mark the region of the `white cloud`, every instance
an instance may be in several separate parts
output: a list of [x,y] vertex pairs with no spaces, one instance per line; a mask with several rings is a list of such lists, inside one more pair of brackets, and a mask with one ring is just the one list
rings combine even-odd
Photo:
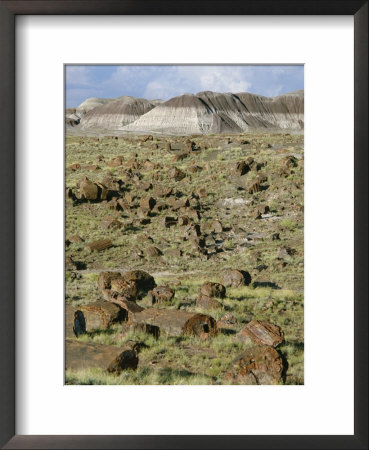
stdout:
[[66,82],[68,86],[91,86],[91,80],[88,66],[66,66]]
[[147,83],[144,95],[148,98],[160,98],[167,99],[174,96],[189,92],[193,93],[206,90],[221,92],[239,92],[248,90],[252,85],[251,81],[244,76],[247,71],[231,66],[173,66],[171,70],[157,74],[152,80]]

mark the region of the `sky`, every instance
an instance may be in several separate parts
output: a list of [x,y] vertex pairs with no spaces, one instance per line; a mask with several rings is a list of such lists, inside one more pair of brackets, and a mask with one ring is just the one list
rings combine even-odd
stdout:
[[242,65],[235,66],[229,65],[200,65],[196,66],[182,65],[137,65],[66,65],[66,107],[76,107],[89,97],[114,98],[125,95],[143,98],[150,100],[155,99],[165,100],[186,93],[195,93],[206,90],[218,92],[247,92],[267,96],[274,96],[304,88],[304,65]]

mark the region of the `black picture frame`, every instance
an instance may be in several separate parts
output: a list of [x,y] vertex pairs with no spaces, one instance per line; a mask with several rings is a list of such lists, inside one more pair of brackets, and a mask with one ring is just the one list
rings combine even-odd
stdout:
[[[1,153],[0,176],[0,191],[3,195],[0,223],[0,246],[2,254],[0,262],[0,445],[7,449],[95,449],[99,448],[120,449],[244,449],[368,449],[368,127],[368,1],[361,0],[230,0],[226,2],[219,0],[187,0],[182,2],[167,0],[56,0],[0,1],[0,145]],[[355,236],[354,242],[355,350],[354,399],[355,403],[354,426],[354,435],[344,436],[175,436],[23,436],[15,435],[15,374],[15,295],[16,289],[15,266],[15,228],[16,224],[15,181],[15,16],[22,14],[83,14],[87,15],[122,14],[157,14],[254,15],[354,15],[355,68],[354,111],[355,117],[354,142]]]

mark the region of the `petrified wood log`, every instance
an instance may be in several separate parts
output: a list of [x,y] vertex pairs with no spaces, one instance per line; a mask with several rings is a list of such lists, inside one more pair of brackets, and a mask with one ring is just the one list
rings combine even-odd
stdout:
[[216,321],[210,316],[204,314],[192,313],[184,311],[168,310],[151,308],[143,311],[133,316],[133,323],[142,323],[157,326],[162,334],[162,332],[175,336],[182,335],[211,336],[217,333]]
[[204,295],[200,292],[197,297],[196,304],[197,306],[206,310],[207,309],[223,309],[223,305],[215,298]]
[[244,285],[249,285],[251,282],[251,275],[247,271],[231,269],[226,271],[223,277],[223,285],[227,287],[238,287]]
[[282,329],[278,326],[270,323],[266,321],[259,321],[255,319],[250,322],[237,334],[237,338],[242,341],[245,340],[250,339],[257,344],[262,345],[266,345],[275,347],[283,342],[284,338],[284,333]]
[[109,300],[117,305],[124,310],[124,319],[122,320],[132,320],[134,314],[138,313],[144,310],[145,309],[135,303],[135,302],[125,298],[126,297],[120,296],[115,297],[111,296]]
[[209,282],[205,282],[199,289],[199,293],[208,297],[223,298],[224,298],[226,293],[226,289],[223,285],[219,283]]
[[112,241],[109,239],[100,239],[102,240],[95,241],[88,244],[87,245],[87,246],[91,252],[94,251],[99,251],[99,252],[107,249],[111,247],[112,247]]
[[240,355],[231,363],[231,367],[227,373],[226,378],[236,384],[265,385],[276,384],[281,380],[283,371],[283,361],[281,356],[274,348],[267,346],[255,346]]
[[74,317],[74,328],[80,330],[81,335],[84,328],[86,333],[87,332],[109,328],[113,323],[124,321],[126,315],[120,306],[114,303],[105,301],[99,301],[94,303],[78,307]]
[[66,369],[77,370],[82,370],[90,368],[99,368],[109,372],[118,374],[124,370],[131,369],[136,370],[138,363],[138,358],[137,351],[129,347],[125,348],[88,342],[80,342],[76,340],[66,339],[65,346],[65,365]]
[[158,304],[170,304],[175,294],[174,290],[166,286],[159,286],[148,292],[148,300],[151,305]]
[[98,282],[98,286],[101,291],[105,290],[106,289],[111,289],[111,282],[113,279],[120,278],[121,274],[118,272],[101,272],[99,273]]

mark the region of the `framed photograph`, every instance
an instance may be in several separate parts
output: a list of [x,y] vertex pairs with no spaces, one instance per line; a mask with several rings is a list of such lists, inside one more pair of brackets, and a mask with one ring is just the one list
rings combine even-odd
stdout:
[[5,207],[2,221],[1,324],[0,442],[3,448],[367,448],[367,412],[368,130],[368,4],[364,1],[278,3],[267,1],[170,5],[165,2],[129,4],[125,1],[0,1],[1,101],[1,146],[4,155],[1,170]]

